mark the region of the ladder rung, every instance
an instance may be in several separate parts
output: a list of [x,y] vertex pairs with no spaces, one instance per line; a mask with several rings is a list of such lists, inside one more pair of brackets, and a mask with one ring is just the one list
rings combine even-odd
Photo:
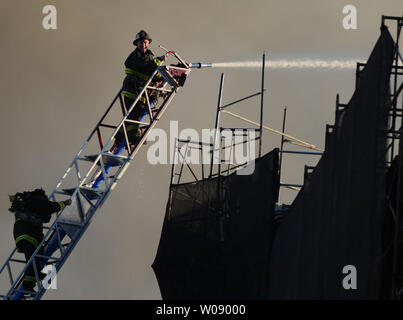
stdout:
[[17,293],[23,293],[35,295],[38,294],[36,293],[38,292],[25,290],[17,289],[12,290]]
[[97,191],[97,189],[86,188],[80,187],[80,189],[84,194],[88,196],[88,195],[92,197],[101,197],[100,193],[105,193],[101,191]]
[[[97,189],[82,188],[82,186],[80,189],[84,194],[97,197],[100,197],[100,194],[98,193],[103,193],[98,191],[99,192],[94,191]],[[76,189],[77,188],[73,188],[69,189],[63,189],[63,191],[65,191],[67,195],[72,195]]]
[[169,84],[170,85],[175,88],[179,86],[178,85],[169,72],[167,71],[166,66],[162,66],[159,70],[160,73],[163,77]]
[[115,129],[117,128],[117,126],[105,124],[101,124],[98,126],[103,127],[105,127]]
[[21,263],[25,264],[27,262],[24,260],[15,259],[11,259],[8,261],[14,262]]
[[62,224],[67,225],[69,225],[77,227],[81,227],[84,225],[77,222],[69,221],[65,220],[61,220],[57,222],[59,223],[57,224],[64,225]]
[[[125,161],[126,159],[122,157],[111,154],[102,154],[102,158],[105,166],[118,166],[122,165]],[[96,155],[90,155],[84,156],[83,160],[84,159],[88,161],[93,162],[97,159],[98,155],[99,154],[94,154]],[[97,165],[100,166],[100,161],[98,161]]]
[[[151,86],[148,86],[148,89],[160,91],[172,93],[174,91],[172,90],[163,88],[159,88]],[[154,111],[153,108],[152,111]]]
[[76,189],[77,188],[73,188],[69,189],[63,189],[64,193],[64,194],[68,195],[72,195]]
[[36,256],[40,258],[45,258],[49,260],[51,260],[49,259],[57,261],[61,258],[58,258],[50,256],[43,255],[37,254]]
[[63,191],[57,191],[53,192],[56,194],[65,195],[71,195],[71,194],[66,192],[64,188]]

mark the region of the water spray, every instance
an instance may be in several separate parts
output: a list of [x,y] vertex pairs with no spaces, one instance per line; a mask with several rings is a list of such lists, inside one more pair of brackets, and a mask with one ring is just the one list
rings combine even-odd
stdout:
[[[288,60],[283,60],[270,60],[265,63],[265,68],[276,69],[356,69],[358,60],[332,60],[310,59]],[[181,64],[190,68],[198,68],[198,69],[207,67],[220,68],[262,68],[262,61],[248,61],[230,62],[208,63],[203,63],[199,62],[195,63],[188,63],[182,60],[175,51],[170,51],[160,45],[159,47],[179,60]]]
[[[332,60],[310,59],[287,60],[283,59],[284,60],[270,60],[265,63],[265,68],[276,69],[356,69],[358,61],[359,63],[365,60],[359,61],[355,59],[343,60]],[[262,68],[262,61],[248,61],[230,62],[208,63],[203,63],[199,62],[195,63],[188,63],[184,61],[178,56],[176,52],[167,49],[160,45],[159,47],[179,60],[182,65],[191,68],[198,68],[198,69],[207,67],[220,68]],[[403,61],[401,55],[400,57]]]
[[[357,60],[317,60],[308,59],[304,60],[277,60],[267,61],[265,65],[266,68],[275,69],[343,69],[356,69]],[[202,68],[206,67],[221,68],[262,68],[262,61],[244,61],[242,62],[231,62],[209,63],[189,63],[190,68]]]
[[189,66],[191,68],[197,68],[208,67],[212,67],[212,64],[210,63],[190,63]]

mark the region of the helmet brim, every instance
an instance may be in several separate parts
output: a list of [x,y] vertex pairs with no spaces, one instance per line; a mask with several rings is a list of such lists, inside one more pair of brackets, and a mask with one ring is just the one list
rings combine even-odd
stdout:
[[133,43],[136,47],[138,42],[138,41],[143,40],[149,40],[149,44],[150,42],[151,44],[152,40],[151,38],[139,38],[141,39],[137,39],[133,41]]

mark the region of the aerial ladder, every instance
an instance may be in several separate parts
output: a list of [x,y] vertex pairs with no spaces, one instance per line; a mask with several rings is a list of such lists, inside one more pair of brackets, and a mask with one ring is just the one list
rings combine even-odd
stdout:
[[[4,293],[0,290],[0,298],[7,300],[18,300],[25,299],[40,300],[50,285],[41,279],[40,273],[45,266],[49,266],[58,273],[89,226],[96,212],[105,202],[146,140],[150,132],[158,122],[181,87],[192,68],[200,68],[202,64],[188,64],[181,59],[178,54],[161,47],[179,61],[176,65],[166,65],[162,64],[156,68],[131,106],[125,106],[121,88],[105,112],[73,159],[49,196],[49,200],[60,201],[70,198],[73,203],[57,214],[49,226],[43,226],[46,231],[43,239],[29,260],[19,259],[17,249],[13,249],[5,262],[0,269],[0,276],[7,275],[10,288]],[[37,291],[28,291],[23,288],[22,281],[25,272],[32,265],[34,270]],[[146,107],[139,121],[131,120],[127,118],[141,97],[145,98]],[[128,137],[127,126],[131,124],[138,124],[141,134],[133,145]],[[123,130],[124,137],[121,143],[116,143],[115,135]],[[154,105],[151,95],[158,95],[158,103]],[[37,269],[37,264],[41,266],[41,270]]]

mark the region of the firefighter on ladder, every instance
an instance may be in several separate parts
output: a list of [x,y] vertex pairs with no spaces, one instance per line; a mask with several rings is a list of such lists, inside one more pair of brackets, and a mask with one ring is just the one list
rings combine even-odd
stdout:
[[[125,62],[125,72],[126,76],[123,82],[122,94],[124,97],[124,101],[127,111],[131,106],[143,88],[149,78],[158,66],[162,64],[166,60],[168,56],[167,54],[163,56],[155,58],[148,46],[153,41],[143,29],[137,34],[133,43],[136,48],[128,57]],[[127,119],[139,121],[144,110],[147,110],[147,102],[145,96],[142,96],[137,103],[129,115]],[[141,135],[141,132],[138,124],[130,123],[126,128],[130,144],[135,144],[138,139]],[[119,145],[124,140],[124,135],[123,128],[121,128],[116,135],[115,139],[116,139],[115,143]],[[156,95],[150,94],[149,99],[150,103],[156,103],[157,99]]]
[[[71,199],[59,202],[55,202],[49,201],[43,189],[36,189],[31,192],[16,193],[8,198],[12,204],[9,210],[15,215],[14,231],[13,232],[16,245],[17,251],[24,253],[27,262],[43,239],[43,223],[49,222],[52,214],[60,211],[72,203]],[[23,283],[24,290],[33,292],[36,282],[35,271],[32,263],[26,270],[23,279]],[[40,259],[36,259],[35,263],[38,276],[42,279],[45,275],[41,273],[41,266]],[[43,247],[38,253],[43,255]]]

